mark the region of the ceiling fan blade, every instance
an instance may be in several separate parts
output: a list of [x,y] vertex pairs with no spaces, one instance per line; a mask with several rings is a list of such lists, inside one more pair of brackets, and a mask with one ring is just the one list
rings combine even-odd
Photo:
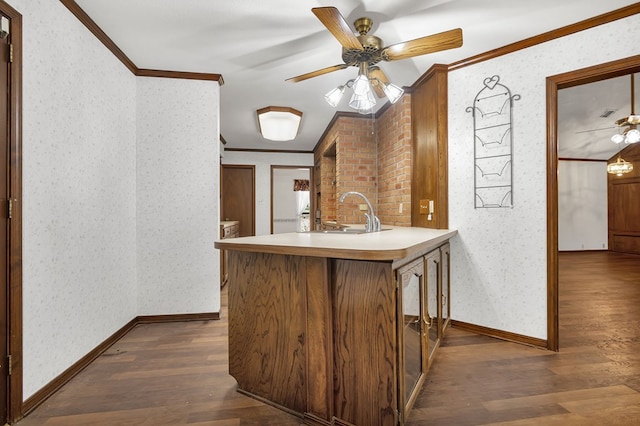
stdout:
[[383,84],[390,83],[385,73],[378,67],[374,66],[369,69],[369,75],[371,82],[372,87],[378,98],[383,98],[386,96],[383,89]]
[[454,48],[461,47],[463,42],[462,33],[462,29],[458,28],[452,30],[420,38],[405,42],[399,43],[385,47],[382,51],[382,56],[388,61],[404,59],[426,54]]
[[328,67],[311,72],[294,77],[286,79],[285,81],[298,82],[325,74],[335,71],[344,69],[349,66],[346,64],[339,64],[341,65],[336,65]]
[[334,7],[319,7],[317,8],[312,8],[312,11],[316,16],[345,49],[352,49],[363,50],[362,45],[338,10]]

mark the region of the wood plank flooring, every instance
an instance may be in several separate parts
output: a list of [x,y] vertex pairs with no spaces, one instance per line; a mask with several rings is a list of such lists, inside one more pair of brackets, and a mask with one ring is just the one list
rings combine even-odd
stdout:
[[427,382],[409,417],[409,425],[602,425],[640,425],[640,256],[600,252],[560,253],[559,301],[560,349],[558,353],[506,342],[453,329],[446,336],[427,378]]
[[[560,253],[560,352],[556,353],[451,329],[444,340],[421,393],[408,420],[407,425],[640,425],[640,257],[606,252]],[[235,381],[228,375],[226,301],[223,293],[222,320],[139,325],[102,355],[90,366],[18,424],[22,426],[39,425],[146,425],[153,426],[172,425],[215,426],[248,425],[299,425],[299,419],[236,392]]]

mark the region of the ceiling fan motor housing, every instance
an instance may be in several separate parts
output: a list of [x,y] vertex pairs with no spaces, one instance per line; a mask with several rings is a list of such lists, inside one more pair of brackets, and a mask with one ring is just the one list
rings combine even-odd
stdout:
[[381,52],[383,45],[382,40],[378,37],[371,35],[364,35],[357,36],[357,38],[363,46],[363,50],[342,48],[342,59],[347,65],[354,66],[358,66],[359,63],[366,62],[371,66],[376,64],[383,59]]

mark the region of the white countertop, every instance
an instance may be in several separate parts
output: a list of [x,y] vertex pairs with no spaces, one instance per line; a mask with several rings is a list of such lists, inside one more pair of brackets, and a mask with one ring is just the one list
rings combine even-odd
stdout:
[[[215,247],[219,249],[305,256],[313,256],[360,260],[384,260],[391,261],[401,259],[437,246],[457,234],[457,230],[443,229],[434,229],[414,227],[395,227],[382,225],[383,229],[390,228],[379,232],[356,234],[342,234],[313,232],[276,234],[215,241]],[[358,228],[357,224],[351,228]]]

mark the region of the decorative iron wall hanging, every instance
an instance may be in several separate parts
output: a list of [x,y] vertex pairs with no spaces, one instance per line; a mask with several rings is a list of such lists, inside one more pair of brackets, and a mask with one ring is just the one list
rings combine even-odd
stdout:
[[471,112],[474,120],[474,182],[475,208],[490,208],[513,207],[513,155],[512,118],[513,102],[520,99],[520,95],[512,95],[507,87],[499,83],[500,79],[498,74],[483,80],[484,87],[477,93],[472,106],[467,108],[465,112]]

